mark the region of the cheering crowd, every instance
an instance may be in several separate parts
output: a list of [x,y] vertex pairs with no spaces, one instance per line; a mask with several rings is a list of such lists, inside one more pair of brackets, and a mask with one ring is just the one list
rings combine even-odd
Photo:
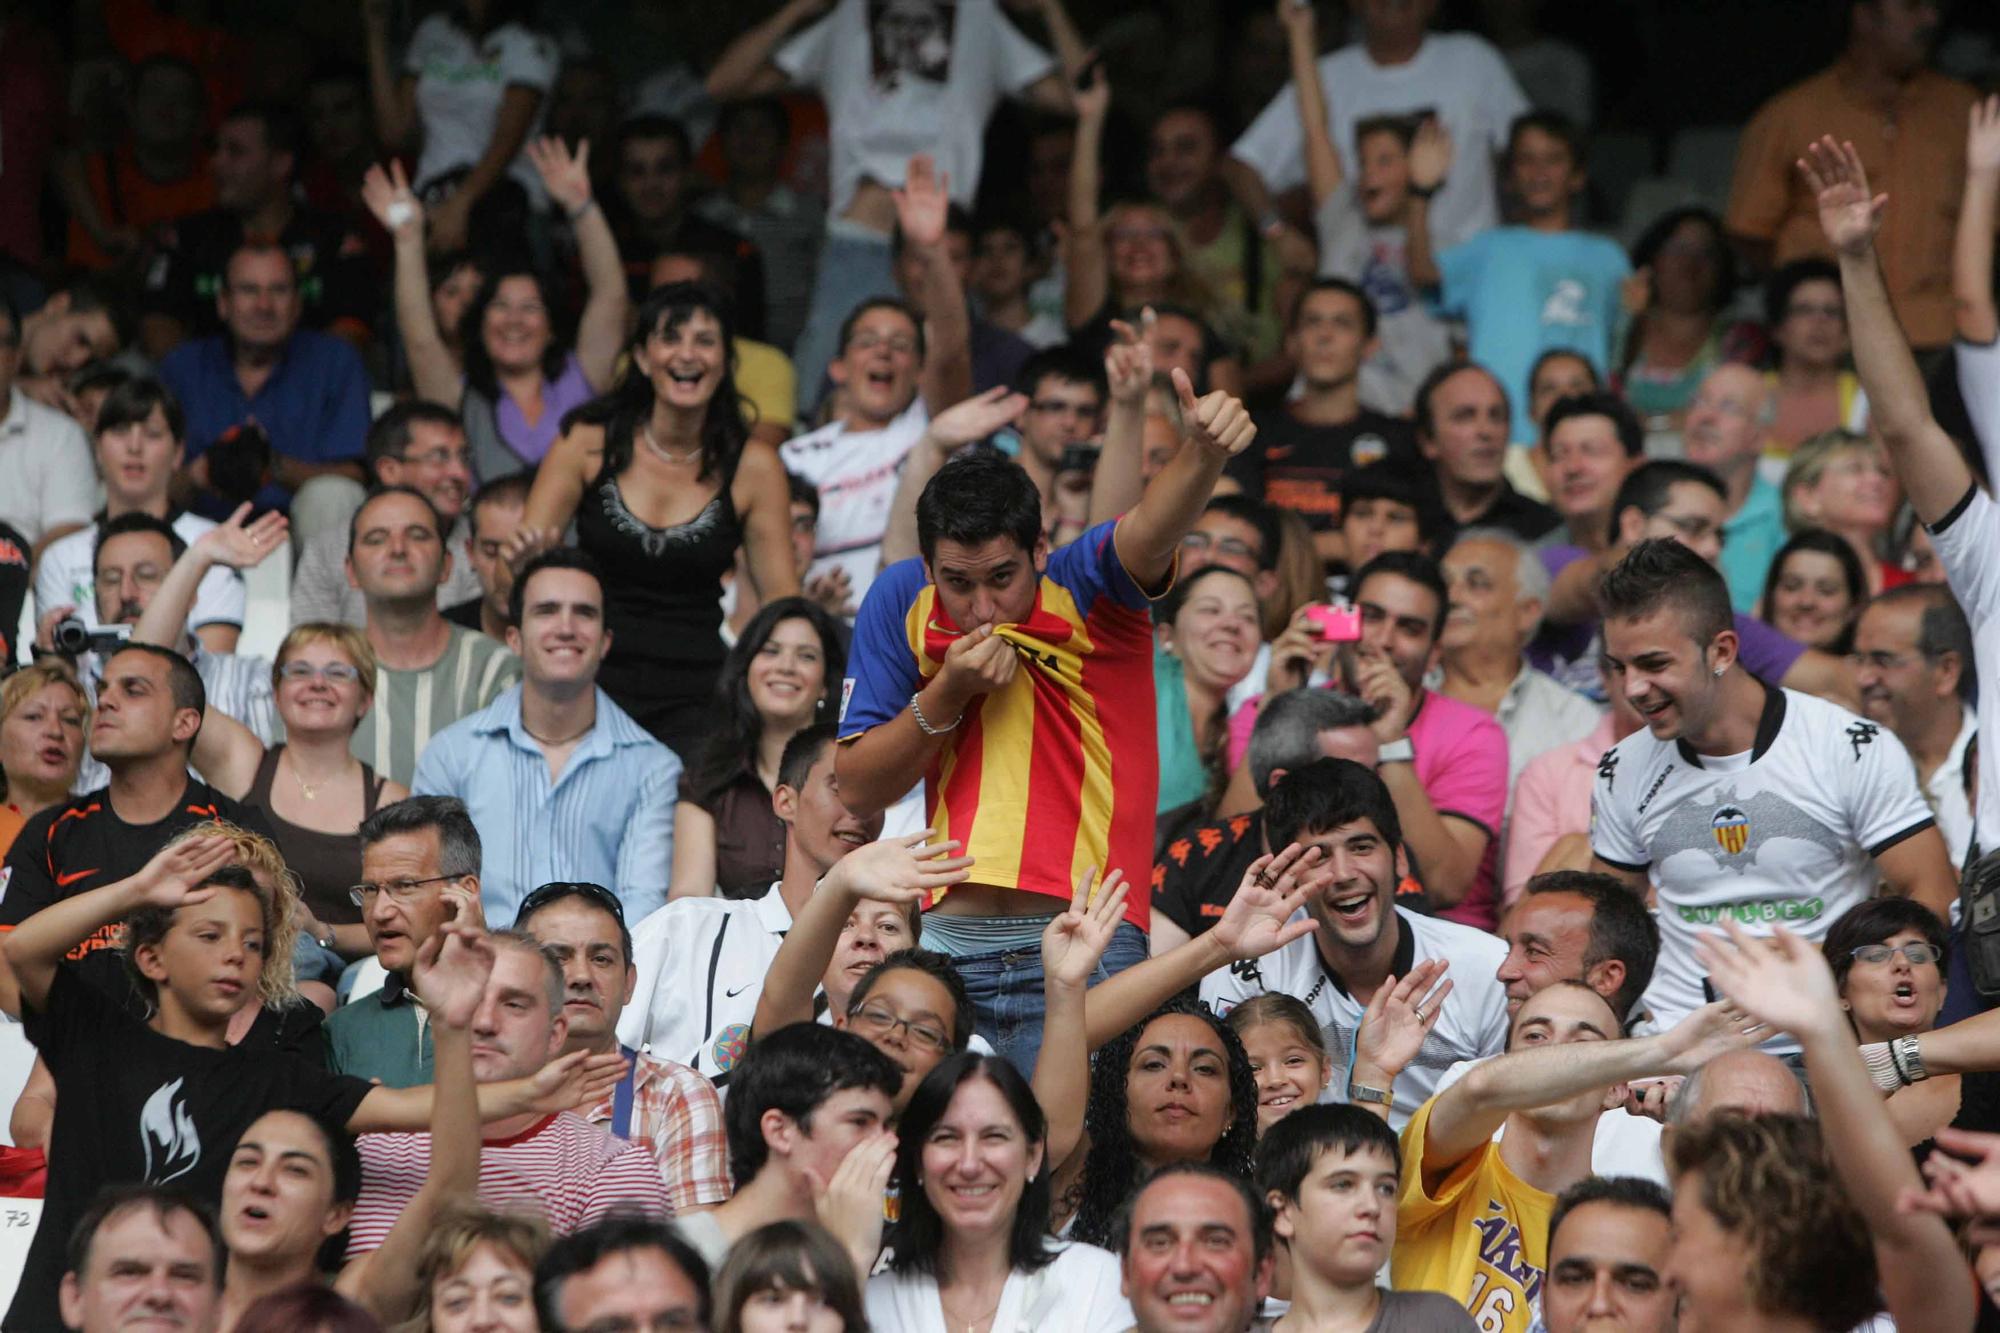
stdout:
[[1842,54],[1756,111],[1736,145],[1727,200],[1628,218],[1629,247],[1590,225],[1592,59],[1502,4],[1487,37],[1435,27],[1437,0],[1215,7],[1213,36],[1257,29],[1286,59],[1263,83],[1133,39],[1153,14],[1087,31],[1062,0],[787,0],[738,19],[697,69],[658,6],[365,2],[325,23],[358,58],[298,57],[166,0],[84,0],[62,42],[26,7],[0,16],[0,1004],[33,1049],[0,1157],[0,1229],[21,1269],[0,1329],[574,1333],[1525,1333],[2000,1329],[2000,755],[1981,750],[1977,719],[2000,708],[1999,100],[1930,67],[1943,20],[1934,0],[1829,2]]

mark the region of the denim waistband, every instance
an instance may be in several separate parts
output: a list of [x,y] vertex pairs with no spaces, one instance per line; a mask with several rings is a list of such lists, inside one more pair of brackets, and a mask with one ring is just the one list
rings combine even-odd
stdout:
[[1058,912],[1023,916],[979,916],[926,912],[923,917],[922,946],[954,958],[967,957],[1027,948],[1038,948],[1043,933]]

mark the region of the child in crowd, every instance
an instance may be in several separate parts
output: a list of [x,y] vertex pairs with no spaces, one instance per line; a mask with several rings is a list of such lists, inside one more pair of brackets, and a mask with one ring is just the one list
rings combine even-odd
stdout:
[[1416,222],[1423,210],[1421,193],[1411,214],[1409,264],[1413,279],[1438,291],[1438,312],[1467,321],[1470,359],[1498,375],[1513,406],[1512,438],[1522,442],[1537,438],[1529,414],[1529,372],[1539,353],[1557,346],[1582,352],[1600,374],[1609,363],[1622,316],[1621,287],[1631,268],[1623,250],[1610,239],[1578,230],[1579,199],[1586,183],[1582,135],[1566,117],[1551,111],[1533,111],[1516,119],[1510,133],[1504,179],[1515,223],[1486,231],[1433,257],[1428,228]]
[[1245,1048],[1258,1089],[1257,1127],[1260,1140],[1280,1120],[1316,1102],[1330,1084],[1333,1069],[1320,1028],[1310,1009],[1295,997],[1282,992],[1271,992],[1253,998],[1230,1011],[1226,1020]]

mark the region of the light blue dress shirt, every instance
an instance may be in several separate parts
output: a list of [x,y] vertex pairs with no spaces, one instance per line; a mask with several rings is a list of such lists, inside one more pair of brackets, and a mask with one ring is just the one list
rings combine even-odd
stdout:
[[413,793],[456,796],[466,804],[482,842],[482,904],[490,928],[512,927],[521,901],[537,886],[555,880],[590,881],[612,889],[624,903],[626,921],[635,923],[666,902],[673,848],[673,821],[682,767],[681,760],[597,689],[595,726],[576,746],[558,778],[551,782],[547,760],[521,723],[522,685],[515,685],[485,707],[433,736],[420,757],[411,786]]

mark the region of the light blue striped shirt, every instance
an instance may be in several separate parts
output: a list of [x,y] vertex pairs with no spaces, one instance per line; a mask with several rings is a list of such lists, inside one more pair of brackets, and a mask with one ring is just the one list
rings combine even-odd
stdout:
[[413,793],[456,796],[465,803],[482,839],[482,899],[486,921],[494,929],[513,925],[520,902],[538,885],[555,880],[587,880],[613,889],[624,902],[626,921],[636,923],[665,902],[671,867],[674,811],[682,768],[681,760],[597,689],[595,726],[576,746],[558,778],[551,784],[547,760],[521,723],[522,686],[517,683],[484,708],[439,731],[424,748],[411,785]]

